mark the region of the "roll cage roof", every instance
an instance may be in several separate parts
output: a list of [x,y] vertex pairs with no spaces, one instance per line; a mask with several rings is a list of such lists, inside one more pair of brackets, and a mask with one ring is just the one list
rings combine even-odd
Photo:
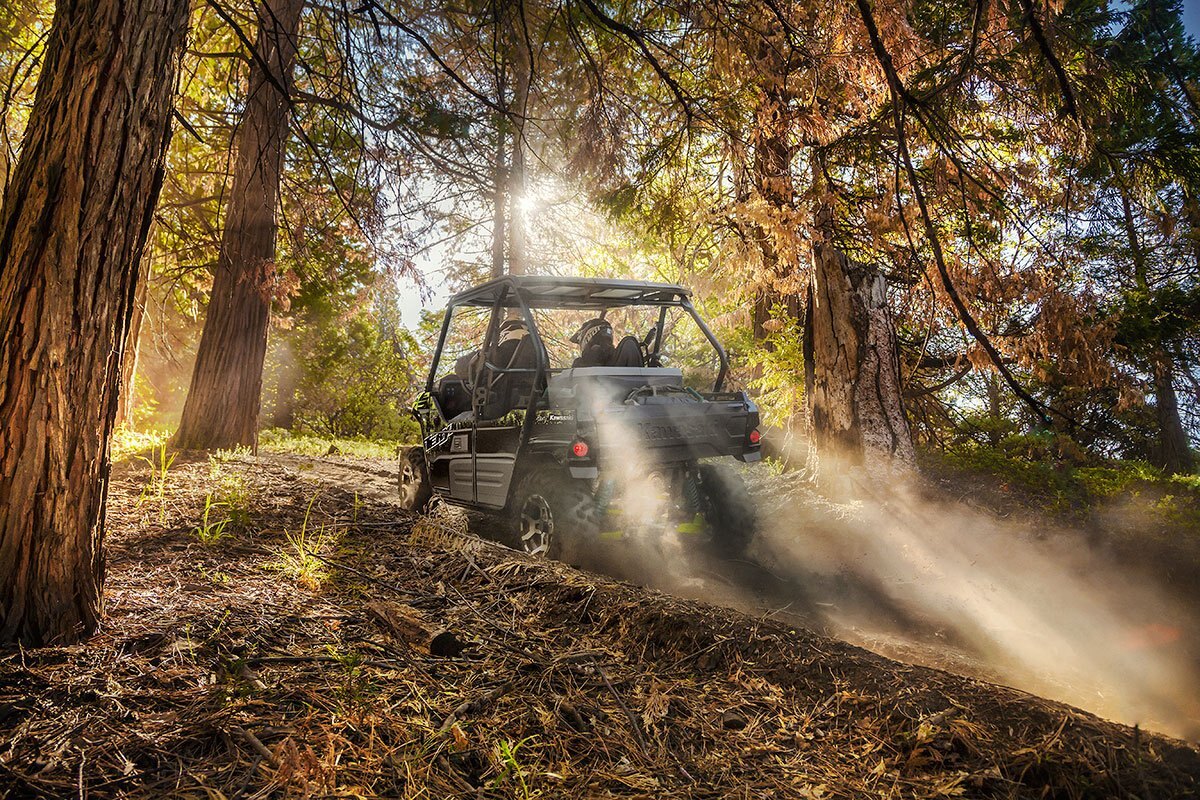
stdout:
[[677,285],[642,281],[532,275],[502,277],[458,293],[449,301],[427,380],[426,391],[433,390],[451,320],[451,310],[461,306],[489,307],[494,310],[480,351],[490,353],[495,344],[501,317],[500,309],[518,309],[532,337],[537,363],[535,368],[506,368],[485,361],[485,366],[496,373],[517,372],[536,373],[539,386],[544,388],[549,376],[549,359],[532,313],[533,309],[564,309],[601,310],[619,307],[646,306],[660,308],[654,343],[656,350],[661,346],[668,307],[677,307],[692,318],[718,356],[719,368],[713,391],[720,392],[728,371],[728,357],[723,347],[692,305],[690,289]]
[[505,276],[454,295],[449,302],[449,306],[492,306],[498,303],[505,308],[520,307],[519,294],[530,308],[577,309],[599,309],[629,306],[690,306],[691,290],[677,285],[632,280],[539,276]]

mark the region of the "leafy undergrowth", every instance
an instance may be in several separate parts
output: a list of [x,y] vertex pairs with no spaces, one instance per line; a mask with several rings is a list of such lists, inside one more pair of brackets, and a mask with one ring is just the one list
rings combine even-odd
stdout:
[[110,451],[113,462],[119,462],[147,455],[167,442],[171,434],[170,430],[136,430],[123,426],[117,428],[114,432],[110,442]]
[[956,481],[974,476],[977,485],[994,498],[992,504],[1016,499],[1029,508],[1048,513],[1084,518],[1117,502],[1136,506],[1143,515],[1163,524],[1200,529],[1200,474],[1169,475],[1143,461],[1083,459],[1076,454],[1056,452],[1052,446],[1026,442],[1033,437],[1022,437],[1018,440],[996,447],[970,444],[946,451],[926,452],[922,459],[922,468],[936,476],[949,477]]
[[[265,453],[280,453],[316,457],[339,455],[361,459],[393,459],[399,448],[411,443],[387,440],[317,436],[313,434],[276,428],[271,428],[260,432],[259,449]],[[171,439],[172,431],[167,429],[149,430],[138,430],[122,427],[114,432],[111,449],[113,461],[117,463],[129,460],[146,460]],[[250,453],[250,448],[240,448],[231,452],[218,451],[223,456],[244,456]]]
[[262,451],[293,454],[317,457],[334,454],[357,458],[376,458],[385,459],[394,458],[399,447],[403,446],[402,442],[356,438],[331,438],[280,429],[268,429],[261,432],[259,446]]
[[[1019,692],[895,662],[779,622],[673,598],[514,553],[427,520],[401,519],[393,507],[314,485],[270,457],[229,456],[208,461],[181,457],[165,473],[161,500],[151,471],[131,461],[116,470],[110,504],[108,610],[103,629],[86,644],[0,654],[0,794],[108,797],[265,797],[269,796],[504,797],[1190,797],[1200,790],[1200,754],[1175,741],[1123,727]],[[229,520],[218,536],[201,536],[204,525]]]

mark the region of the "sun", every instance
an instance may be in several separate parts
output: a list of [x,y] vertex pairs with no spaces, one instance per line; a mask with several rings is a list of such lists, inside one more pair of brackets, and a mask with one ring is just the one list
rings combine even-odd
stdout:
[[538,210],[544,206],[546,198],[542,192],[536,190],[528,189],[521,196],[516,199],[516,206],[520,214],[526,217],[533,216]]

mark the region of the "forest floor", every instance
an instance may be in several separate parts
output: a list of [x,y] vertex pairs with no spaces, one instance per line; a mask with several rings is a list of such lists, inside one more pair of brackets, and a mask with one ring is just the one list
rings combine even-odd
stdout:
[[[639,543],[604,567],[625,580],[666,588],[670,594],[514,552],[468,535],[453,515],[409,519],[390,502],[393,469],[388,461],[270,454],[216,458],[181,456],[164,471],[130,458],[114,468],[109,508],[107,607],[102,629],[83,645],[0,652],[0,796],[237,798],[281,796],[426,797],[1193,797],[1200,793],[1200,751],[1174,738],[1104,720],[1071,706],[971,677],[892,660],[825,635],[835,633],[915,661],[943,651],[948,669],[1007,680],[1019,674],[1089,701],[1111,700],[1107,682],[1138,676],[1142,691],[1126,705],[1074,701],[1113,716],[1135,714],[1153,728],[1189,735],[1194,720],[1190,612],[1161,582],[1138,586],[1142,572],[1112,574],[1125,538],[1082,549],[1064,533],[975,509],[917,495],[840,503],[819,498],[792,476],[760,475],[756,487],[769,528],[744,563],[720,564],[667,543]],[[1098,658],[1103,665],[1076,675],[1075,665]],[[1086,629],[1063,643],[1063,630]]]

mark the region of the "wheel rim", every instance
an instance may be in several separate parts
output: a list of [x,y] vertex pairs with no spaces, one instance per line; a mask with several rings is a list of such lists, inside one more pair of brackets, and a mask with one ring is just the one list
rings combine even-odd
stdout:
[[540,495],[530,495],[522,506],[520,525],[520,537],[522,549],[527,553],[544,556],[549,552],[554,530],[554,523],[548,502]]

